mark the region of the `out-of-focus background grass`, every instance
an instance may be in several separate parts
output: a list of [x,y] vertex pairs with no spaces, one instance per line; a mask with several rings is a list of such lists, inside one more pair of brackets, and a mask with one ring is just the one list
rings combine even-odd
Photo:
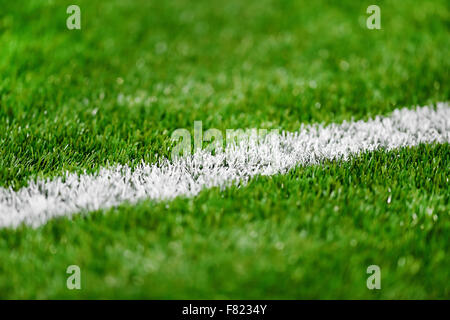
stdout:
[[[449,100],[449,1],[380,1],[382,30],[368,30],[365,25],[367,3],[359,1],[216,1],[75,1],[81,8],[82,30],[69,32],[66,27],[66,7],[74,1],[0,0],[0,186],[18,189],[30,179],[59,175],[65,171],[92,171],[109,163],[152,162],[162,156],[169,156],[170,133],[177,128],[192,128],[194,120],[202,120],[205,128],[277,128],[294,131],[304,122],[328,122],[385,114],[398,107]],[[322,167],[300,168],[285,176],[255,179],[246,189],[208,190],[197,198],[159,204],[148,202],[84,216],[53,221],[38,229],[0,230],[0,297],[13,298],[140,297],[181,298],[449,298],[448,244],[449,234],[448,204],[449,144],[441,146],[424,146],[399,152],[366,154],[347,164],[330,163]],[[65,288],[66,266],[79,263],[85,280],[82,291],[71,292]],[[367,291],[365,269],[370,263],[382,266],[383,289],[377,292]]]

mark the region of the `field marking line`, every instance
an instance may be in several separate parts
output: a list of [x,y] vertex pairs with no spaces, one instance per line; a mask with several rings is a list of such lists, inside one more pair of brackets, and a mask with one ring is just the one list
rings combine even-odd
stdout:
[[417,145],[421,143],[450,143],[450,108],[447,101],[432,107],[418,107],[412,110],[406,108],[394,110],[388,117],[378,116],[367,121],[345,121],[340,124],[332,124],[325,126],[320,124],[304,125],[296,132],[285,132],[275,135],[269,135],[257,141],[250,140],[238,145],[227,146],[225,150],[214,155],[206,151],[198,151],[194,155],[170,161],[165,159],[153,164],[143,163],[133,170],[128,165],[118,165],[100,169],[96,174],[86,174],[66,173],[65,178],[61,177],[29,182],[27,186],[15,191],[10,188],[0,188],[0,228],[15,228],[23,224],[33,227],[38,227],[53,218],[114,207],[126,202],[134,203],[147,199],[160,201],[173,199],[179,196],[193,197],[204,189],[215,187],[225,188],[233,184],[245,185],[253,176],[283,174],[297,166],[319,164],[325,160],[348,160],[351,156],[383,148],[388,150]]

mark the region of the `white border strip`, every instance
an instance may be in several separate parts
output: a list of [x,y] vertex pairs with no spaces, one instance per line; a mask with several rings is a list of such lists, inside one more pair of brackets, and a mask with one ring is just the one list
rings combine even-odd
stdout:
[[50,180],[30,181],[28,186],[16,191],[10,189],[0,188],[0,227],[17,227],[23,223],[33,227],[40,226],[50,219],[61,216],[69,216],[76,213],[110,208],[128,201],[132,203],[145,199],[160,200],[169,200],[179,196],[193,197],[206,188],[217,187],[226,187],[232,184],[245,184],[252,176],[285,173],[296,166],[317,164],[324,160],[342,159],[346,160],[353,155],[382,148],[389,150],[402,147],[413,146],[423,143],[441,143],[450,142],[450,110],[448,102],[437,104],[437,108],[429,107],[419,107],[414,110],[397,109],[388,117],[379,116],[369,121],[344,122],[340,124],[322,125],[302,125],[297,133],[284,132],[278,135],[269,136],[259,141],[248,141],[237,146],[229,146],[223,152],[213,155],[205,151],[196,152],[193,156],[172,161],[162,160],[155,164],[142,164],[133,170],[128,165],[119,165],[109,168],[103,168],[96,174],[83,174],[67,173],[64,178],[60,177]]

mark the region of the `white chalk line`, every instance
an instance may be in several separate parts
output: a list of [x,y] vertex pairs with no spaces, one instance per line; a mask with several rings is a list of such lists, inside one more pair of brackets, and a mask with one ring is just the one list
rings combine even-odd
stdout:
[[434,107],[418,107],[412,110],[404,108],[395,110],[389,117],[378,116],[367,121],[346,122],[324,126],[319,124],[302,125],[299,131],[269,135],[257,141],[251,139],[238,145],[229,146],[223,151],[213,155],[206,151],[198,151],[192,156],[171,161],[164,159],[154,164],[143,163],[133,170],[128,165],[117,165],[107,168],[102,168],[95,174],[86,174],[66,173],[65,178],[61,177],[29,182],[27,186],[15,191],[11,188],[0,188],[0,228],[15,228],[22,224],[34,227],[38,227],[53,218],[114,207],[126,202],[134,203],[146,199],[161,201],[173,199],[179,196],[193,197],[204,189],[214,187],[225,187],[235,184],[245,185],[249,179],[257,175],[266,175],[283,174],[294,167],[317,164],[325,160],[347,160],[353,155],[382,148],[389,150],[426,143],[450,143],[450,108],[448,102],[439,103]]

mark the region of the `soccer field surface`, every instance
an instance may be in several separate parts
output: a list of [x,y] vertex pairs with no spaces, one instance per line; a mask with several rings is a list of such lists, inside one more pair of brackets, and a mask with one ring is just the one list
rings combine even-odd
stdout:
[[[81,10],[81,30],[66,29],[67,9],[71,1],[28,1],[1,1],[0,34],[0,298],[172,298],[295,299],[310,298],[381,299],[450,298],[449,218],[450,136],[449,78],[450,64],[449,1],[376,1],[381,9],[381,30],[368,30],[366,9],[371,3],[351,1],[143,1],[76,1]],[[221,133],[239,129],[276,130],[275,140],[265,139],[220,151],[199,150],[195,126],[201,122],[204,137],[209,128]],[[191,137],[193,156],[173,157],[173,133],[183,128]],[[66,269],[73,264],[81,269],[81,290],[68,290]],[[366,284],[370,264],[381,269],[381,290],[369,290]]]

